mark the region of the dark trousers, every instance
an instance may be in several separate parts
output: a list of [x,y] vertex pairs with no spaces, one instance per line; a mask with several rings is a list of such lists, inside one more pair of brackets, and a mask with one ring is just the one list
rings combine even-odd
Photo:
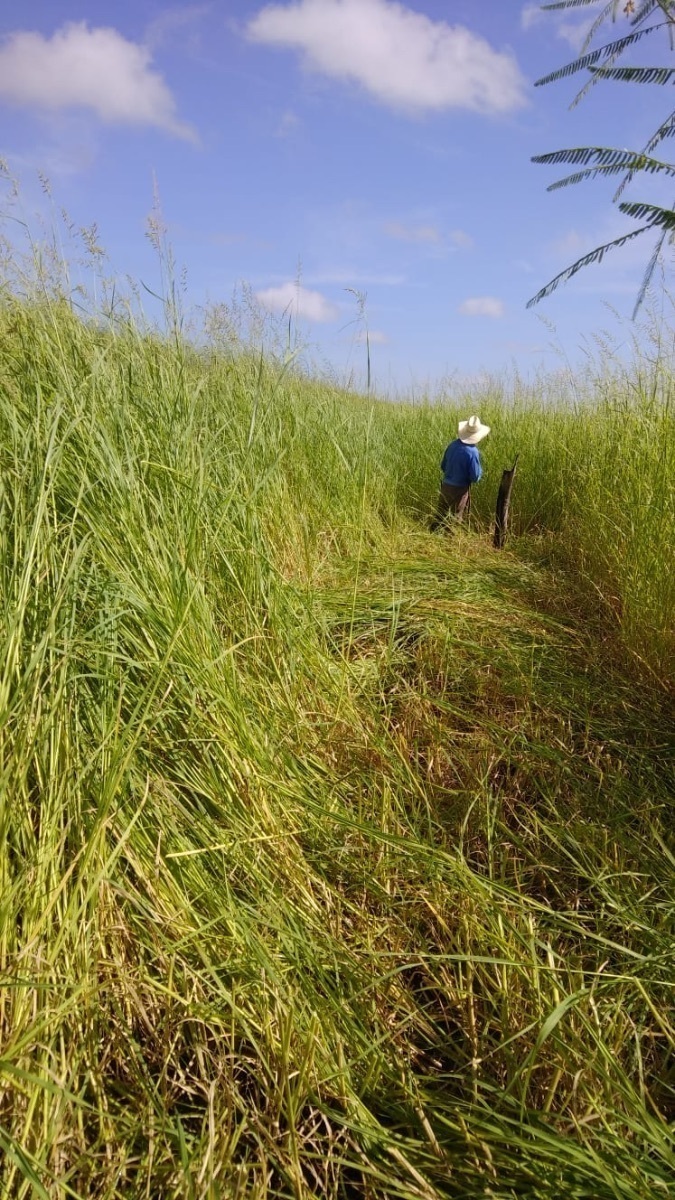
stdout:
[[465,513],[470,511],[470,488],[442,483],[436,511],[431,523],[431,528],[433,532],[444,524],[449,514],[452,513],[457,521],[461,521]]

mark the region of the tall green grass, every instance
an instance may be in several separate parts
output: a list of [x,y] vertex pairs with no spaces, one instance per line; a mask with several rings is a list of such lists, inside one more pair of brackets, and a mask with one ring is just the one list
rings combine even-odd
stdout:
[[[247,354],[225,354],[142,333],[131,323],[87,324],[54,299],[31,304],[6,297],[0,316],[0,1139],[3,1197],[135,1197],[663,1197],[672,1189],[674,1104],[672,800],[664,675],[673,602],[664,568],[673,525],[669,382],[613,389],[571,411],[472,395],[470,407],[493,425],[472,528],[449,540],[426,532],[440,455],[460,409],[366,402]],[[520,450],[513,551],[495,554],[486,535],[499,473]]]

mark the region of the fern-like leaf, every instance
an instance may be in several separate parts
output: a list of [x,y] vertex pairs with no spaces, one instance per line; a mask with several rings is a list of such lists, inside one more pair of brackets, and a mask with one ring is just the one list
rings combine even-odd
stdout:
[[[541,6],[541,11],[551,11],[591,6],[597,4],[598,0],[556,0],[558,2],[546,4]],[[618,0],[612,0],[613,7],[618,7]]]
[[585,54],[591,45],[596,34],[609,17],[614,17],[617,5],[617,0],[608,0],[608,2],[594,20],[583,42],[580,53]]
[[561,68],[535,81],[535,86],[541,86],[568,77],[577,72],[591,67],[604,58],[616,57],[649,34],[670,23],[664,21],[633,32],[620,39],[616,40],[579,57]]
[[667,234],[667,230],[663,229],[656,243],[654,251],[646,269],[634,307],[632,315],[634,321],[643,302],[657,264]]
[[[599,30],[610,18],[615,21],[618,7],[624,0],[609,0],[593,21],[583,41],[579,54],[584,55],[588,52]],[[645,0],[645,2],[629,24],[634,27],[640,24],[648,17],[655,7],[660,7],[659,0]],[[588,79],[574,98],[569,109],[574,109],[598,82],[597,78],[593,77]],[[620,56],[621,51],[610,56],[608,60],[610,64],[614,63]]]
[[[612,67],[621,55],[621,51],[611,55],[603,68],[593,67],[589,68],[590,72],[590,77],[584,84],[570,105],[572,111],[599,82],[598,72]],[[581,53],[585,54],[592,42],[598,29],[607,20],[609,4],[598,16],[592,26],[584,42]],[[644,21],[656,7],[662,9],[661,0],[649,0],[642,7],[631,21],[631,26],[636,26]],[[672,24],[668,28],[672,39]]]
[[551,192],[598,176],[607,177],[623,172],[628,168],[632,174],[642,171],[652,174],[660,173],[675,177],[675,165],[666,163],[640,155],[626,153],[621,161],[606,165],[598,166],[573,174],[555,182],[548,186],[547,191]]
[[[669,116],[652,136],[642,151],[643,154],[649,155],[659,142],[675,135],[675,110]],[[629,170],[626,176],[622,181],[613,197],[613,203],[617,203],[621,195],[633,178],[633,172]]]
[[611,79],[617,81],[643,83],[655,83],[661,85],[668,83],[675,75],[675,68],[659,67],[595,67],[589,68],[597,79]]
[[661,141],[673,136],[675,136],[675,111],[673,111],[649,140],[644,149],[644,154],[650,154]]
[[639,24],[650,15],[658,7],[660,7],[659,0],[644,0],[644,2],[632,17],[630,22],[631,26],[635,26]]
[[[598,31],[611,14],[612,20],[616,18],[617,0],[610,0],[592,23],[579,54],[584,55],[589,49]],[[584,84],[570,105],[570,109],[574,109],[598,82],[597,72],[608,68],[596,68],[590,68],[591,76]],[[635,27],[642,23],[657,7],[661,8],[660,0],[645,0],[645,2],[630,22],[631,26]],[[621,49],[610,56],[606,63],[611,67],[621,55]]]
[[[666,86],[675,82],[675,69],[667,66],[619,66],[618,61],[624,53],[658,29],[668,29],[671,50],[675,49],[675,0],[640,0],[630,4],[623,0],[555,0],[541,6],[543,11],[566,11],[586,9],[593,5],[600,11],[591,16],[582,49],[574,60],[536,81],[536,87],[587,71],[586,78],[572,103],[572,109],[599,81],[610,80]],[[617,204],[624,189],[639,172],[675,177],[675,163],[665,162],[653,156],[654,149],[663,141],[675,135],[675,110],[660,125],[641,152],[607,147],[581,147],[565,149],[534,157],[531,161],[549,165],[569,164],[577,168],[573,173],[551,184],[548,191],[567,187],[591,178],[623,176],[613,198]],[[528,309],[540,302],[586,266],[601,262],[606,254],[651,230],[657,233],[656,243],[650,257],[636,301],[633,316],[637,314],[654,274],[665,240],[675,243],[675,210],[644,202],[623,202],[617,205],[621,212],[635,220],[641,226],[590,251],[557,275],[527,302]],[[592,49],[599,29],[610,20],[615,21],[622,11],[632,32]]]
[[578,260],[559,274],[546,285],[533,297],[527,303],[526,307],[530,308],[549,296],[561,283],[565,282],[586,266],[595,263],[600,263],[607,252],[612,249],[621,247],[631,240],[639,236],[651,228],[649,224],[630,232],[610,242],[596,248]]
[[629,160],[645,157],[625,149],[598,147],[581,147],[572,149],[564,149],[532,157],[531,161],[538,164],[553,165],[567,164],[588,166],[592,164],[597,167],[618,164],[622,165],[626,170],[630,165]]
[[623,202],[618,206],[620,211],[636,220],[646,221],[649,228],[662,228],[668,232],[675,231],[675,210],[669,209],[643,202]]

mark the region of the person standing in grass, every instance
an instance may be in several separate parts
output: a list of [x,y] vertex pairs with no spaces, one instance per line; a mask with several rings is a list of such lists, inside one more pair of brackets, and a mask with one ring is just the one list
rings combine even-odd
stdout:
[[437,509],[431,524],[432,531],[441,527],[451,512],[459,522],[470,508],[470,489],[472,484],[478,482],[482,475],[482,467],[477,445],[490,431],[490,427],[482,424],[478,416],[474,415],[467,420],[459,422],[458,437],[447,446],[441,462],[441,468],[443,475]]

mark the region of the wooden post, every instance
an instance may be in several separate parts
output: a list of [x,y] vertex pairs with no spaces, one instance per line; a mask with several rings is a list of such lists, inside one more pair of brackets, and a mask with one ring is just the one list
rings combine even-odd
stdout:
[[496,548],[502,548],[505,542],[508,524],[510,501],[513,482],[519,456],[517,453],[512,469],[504,469],[498,493],[496,508],[496,517],[493,543]]

